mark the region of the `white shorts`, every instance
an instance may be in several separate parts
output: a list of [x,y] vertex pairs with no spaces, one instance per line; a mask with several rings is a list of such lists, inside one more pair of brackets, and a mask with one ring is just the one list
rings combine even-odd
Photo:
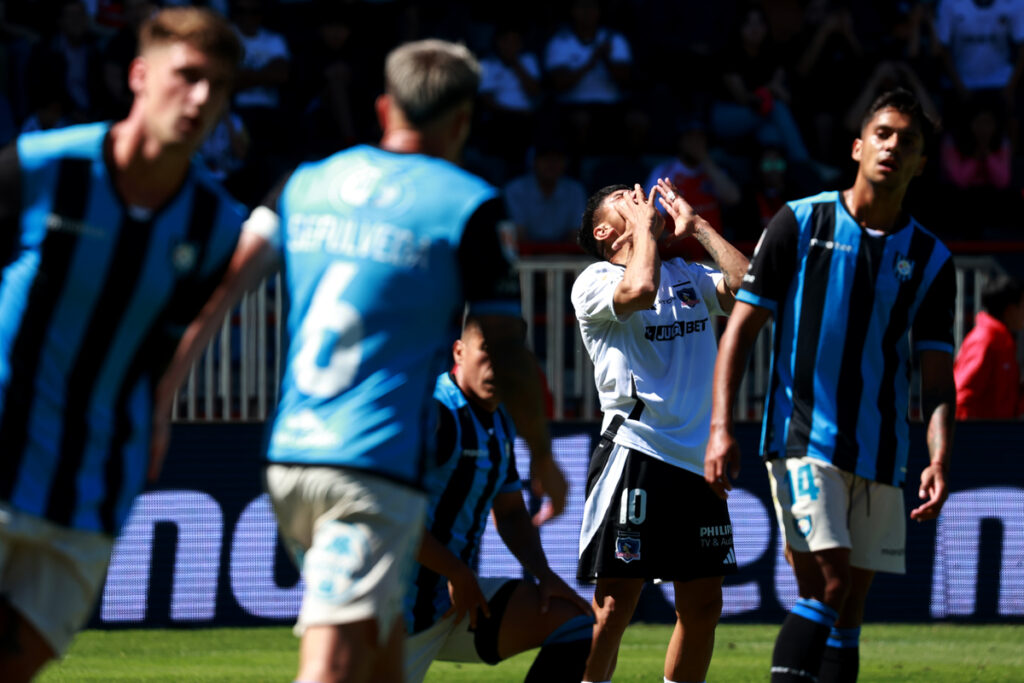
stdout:
[[266,472],[267,487],[277,516],[282,539],[301,570],[306,586],[295,630],[300,637],[309,626],[344,624],[376,618],[381,642],[386,642],[396,618],[400,618],[406,587],[411,580],[411,572],[424,522],[426,498],[423,493],[369,473],[325,467],[269,465]]
[[81,629],[89,618],[104,580],[114,540],[106,534],[68,528],[13,509],[5,503],[0,503],[0,592],[26,621],[32,624],[59,657],[66,652],[76,632]]
[[815,552],[837,547],[849,548],[851,565],[862,569],[900,574],[905,573],[905,515],[902,489],[871,481],[836,468],[814,457],[791,457],[767,461],[777,517],[786,542],[792,550],[800,552]]
[[[474,632],[470,630],[470,619],[467,615],[456,625],[454,613],[445,617],[429,628],[407,638],[405,645],[405,683],[418,683],[423,680],[431,664],[435,660],[474,663],[486,663],[476,649]],[[493,598],[500,588],[509,582],[520,580],[504,577],[479,577],[478,581],[481,591],[488,602]]]

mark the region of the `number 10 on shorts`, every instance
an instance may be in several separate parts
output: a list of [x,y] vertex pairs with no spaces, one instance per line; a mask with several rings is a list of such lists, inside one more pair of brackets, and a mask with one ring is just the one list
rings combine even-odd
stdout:
[[646,491],[641,488],[634,488],[622,490],[619,519],[619,525],[626,525],[627,521],[632,524],[642,524],[646,518]]

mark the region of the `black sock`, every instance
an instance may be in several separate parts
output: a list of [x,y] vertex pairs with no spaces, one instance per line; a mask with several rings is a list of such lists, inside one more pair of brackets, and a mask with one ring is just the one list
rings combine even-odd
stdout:
[[544,645],[539,651],[525,678],[524,683],[579,683],[582,678],[591,647],[590,639]]
[[836,611],[817,600],[800,598],[785,619],[776,640],[772,658],[771,683],[806,683],[817,680],[821,664],[821,660],[832,625],[838,616]]
[[831,630],[823,656],[819,676],[819,683],[856,683],[859,671],[859,641],[860,627],[844,629],[835,628]]
[[592,640],[593,618],[588,615],[581,615],[567,621],[549,635],[544,642],[525,678],[523,683],[577,683],[581,681],[590,652]]

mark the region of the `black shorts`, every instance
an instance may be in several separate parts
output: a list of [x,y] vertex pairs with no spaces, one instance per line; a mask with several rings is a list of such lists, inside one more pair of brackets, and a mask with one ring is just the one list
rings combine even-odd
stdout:
[[580,555],[577,576],[580,581],[591,582],[598,578],[638,578],[680,582],[735,573],[737,566],[730,518],[726,502],[715,495],[703,477],[650,456],[614,443],[605,435],[593,453],[588,474],[587,493],[581,542],[586,544]]

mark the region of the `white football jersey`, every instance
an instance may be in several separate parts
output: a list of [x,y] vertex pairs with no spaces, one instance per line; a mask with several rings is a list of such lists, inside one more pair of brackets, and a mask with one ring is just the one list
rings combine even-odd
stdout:
[[723,276],[711,268],[674,258],[661,264],[659,293],[653,308],[621,317],[614,310],[613,295],[626,267],[604,261],[590,265],[575,281],[571,296],[582,337],[595,368],[595,381],[604,417],[602,431],[617,414],[626,418],[614,437],[615,442],[701,475],[710,424],[712,380],[717,349],[712,316],[725,314],[718,301],[716,286]]

